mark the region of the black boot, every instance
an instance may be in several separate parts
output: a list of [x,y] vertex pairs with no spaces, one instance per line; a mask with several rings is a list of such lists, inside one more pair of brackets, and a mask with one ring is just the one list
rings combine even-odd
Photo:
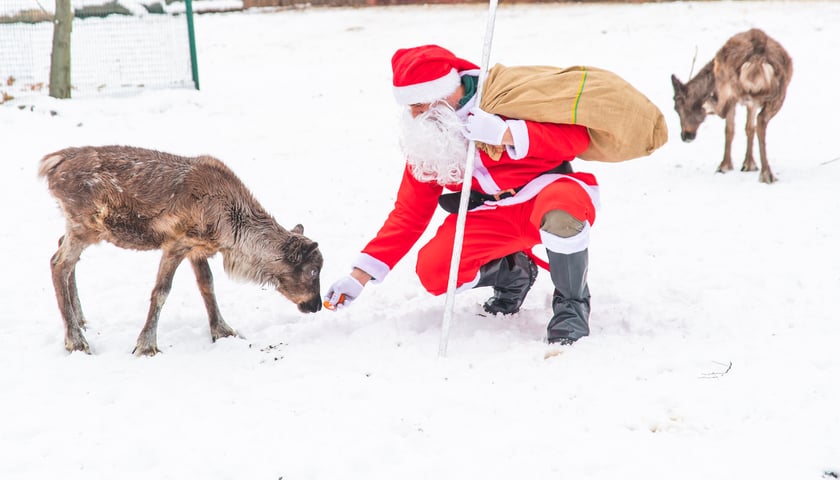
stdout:
[[547,327],[547,338],[549,343],[570,344],[589,334],[590,296],[587,281],[588,259],[588,249],[572,254],[561,254],[547,250],[550,269],[550,274],[555,287],[554,297],[552,302],[554,314]]
[[512,314],[518,312],[528,292],[534,283],[538,272],[538,268],[531,258],[522,252],[517,252],[491,262],[481,267],[479,283],[475,287],[488,286],[494,286],[494,295],[484,303],[484,310],[492,314]]

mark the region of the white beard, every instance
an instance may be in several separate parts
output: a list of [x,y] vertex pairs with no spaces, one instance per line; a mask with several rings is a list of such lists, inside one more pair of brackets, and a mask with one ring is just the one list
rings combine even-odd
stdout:
[[410,110],[406,109],[400,119],[400,145],[407,158],[413,176],[418,180],[424,182],[435,182],[441,185],[447,185],[461,183],[463,179],[469,142],[464,135],[464,122],[449,105],[443,102],[438,102],[427,111],[415,118],[411,116]]

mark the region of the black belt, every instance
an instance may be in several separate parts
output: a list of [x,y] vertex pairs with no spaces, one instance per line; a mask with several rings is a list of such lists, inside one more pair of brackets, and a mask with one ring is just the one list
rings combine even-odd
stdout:
[[[525,186],[506,189],[492,195],[483,193],[476,190],[471,190],[467,207],[468,212],[482,205],[487,201],[497,201],[514,196],[517,193]],[[450,213],[457,213],[459,209],[461,192],[453,192],[440,195],[438,201],[439,205],[446,211]],[[542,174],[564,173],[573,173],[570,163],[565,161],[558,166]]]

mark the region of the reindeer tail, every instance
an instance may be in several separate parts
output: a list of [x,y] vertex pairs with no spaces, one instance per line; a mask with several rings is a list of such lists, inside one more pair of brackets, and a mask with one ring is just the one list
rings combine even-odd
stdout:
[[739,81],[744,89],[748,92],[755,94],[771,89],[775,73],[775,69],[770,63],[766,62],[763,56],[759,55],[754,55],[740,67]]
[[42,158],[39,165],[38,176],[41,177],[47,177],[57,168],[60,163],[64,161],[65,155],[60,151],[49,154]]

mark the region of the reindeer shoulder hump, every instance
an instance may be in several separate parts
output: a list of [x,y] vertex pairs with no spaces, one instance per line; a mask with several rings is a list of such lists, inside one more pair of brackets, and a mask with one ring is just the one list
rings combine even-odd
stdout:
[[242,181],[225,162],[215,157],[207,155],[196,156],[194,167],[194,177],[199,179],[203,182],[211,181],[220,182],[219,185],[224,184],[231,188],[239,190],[247,191],[247,189]]

